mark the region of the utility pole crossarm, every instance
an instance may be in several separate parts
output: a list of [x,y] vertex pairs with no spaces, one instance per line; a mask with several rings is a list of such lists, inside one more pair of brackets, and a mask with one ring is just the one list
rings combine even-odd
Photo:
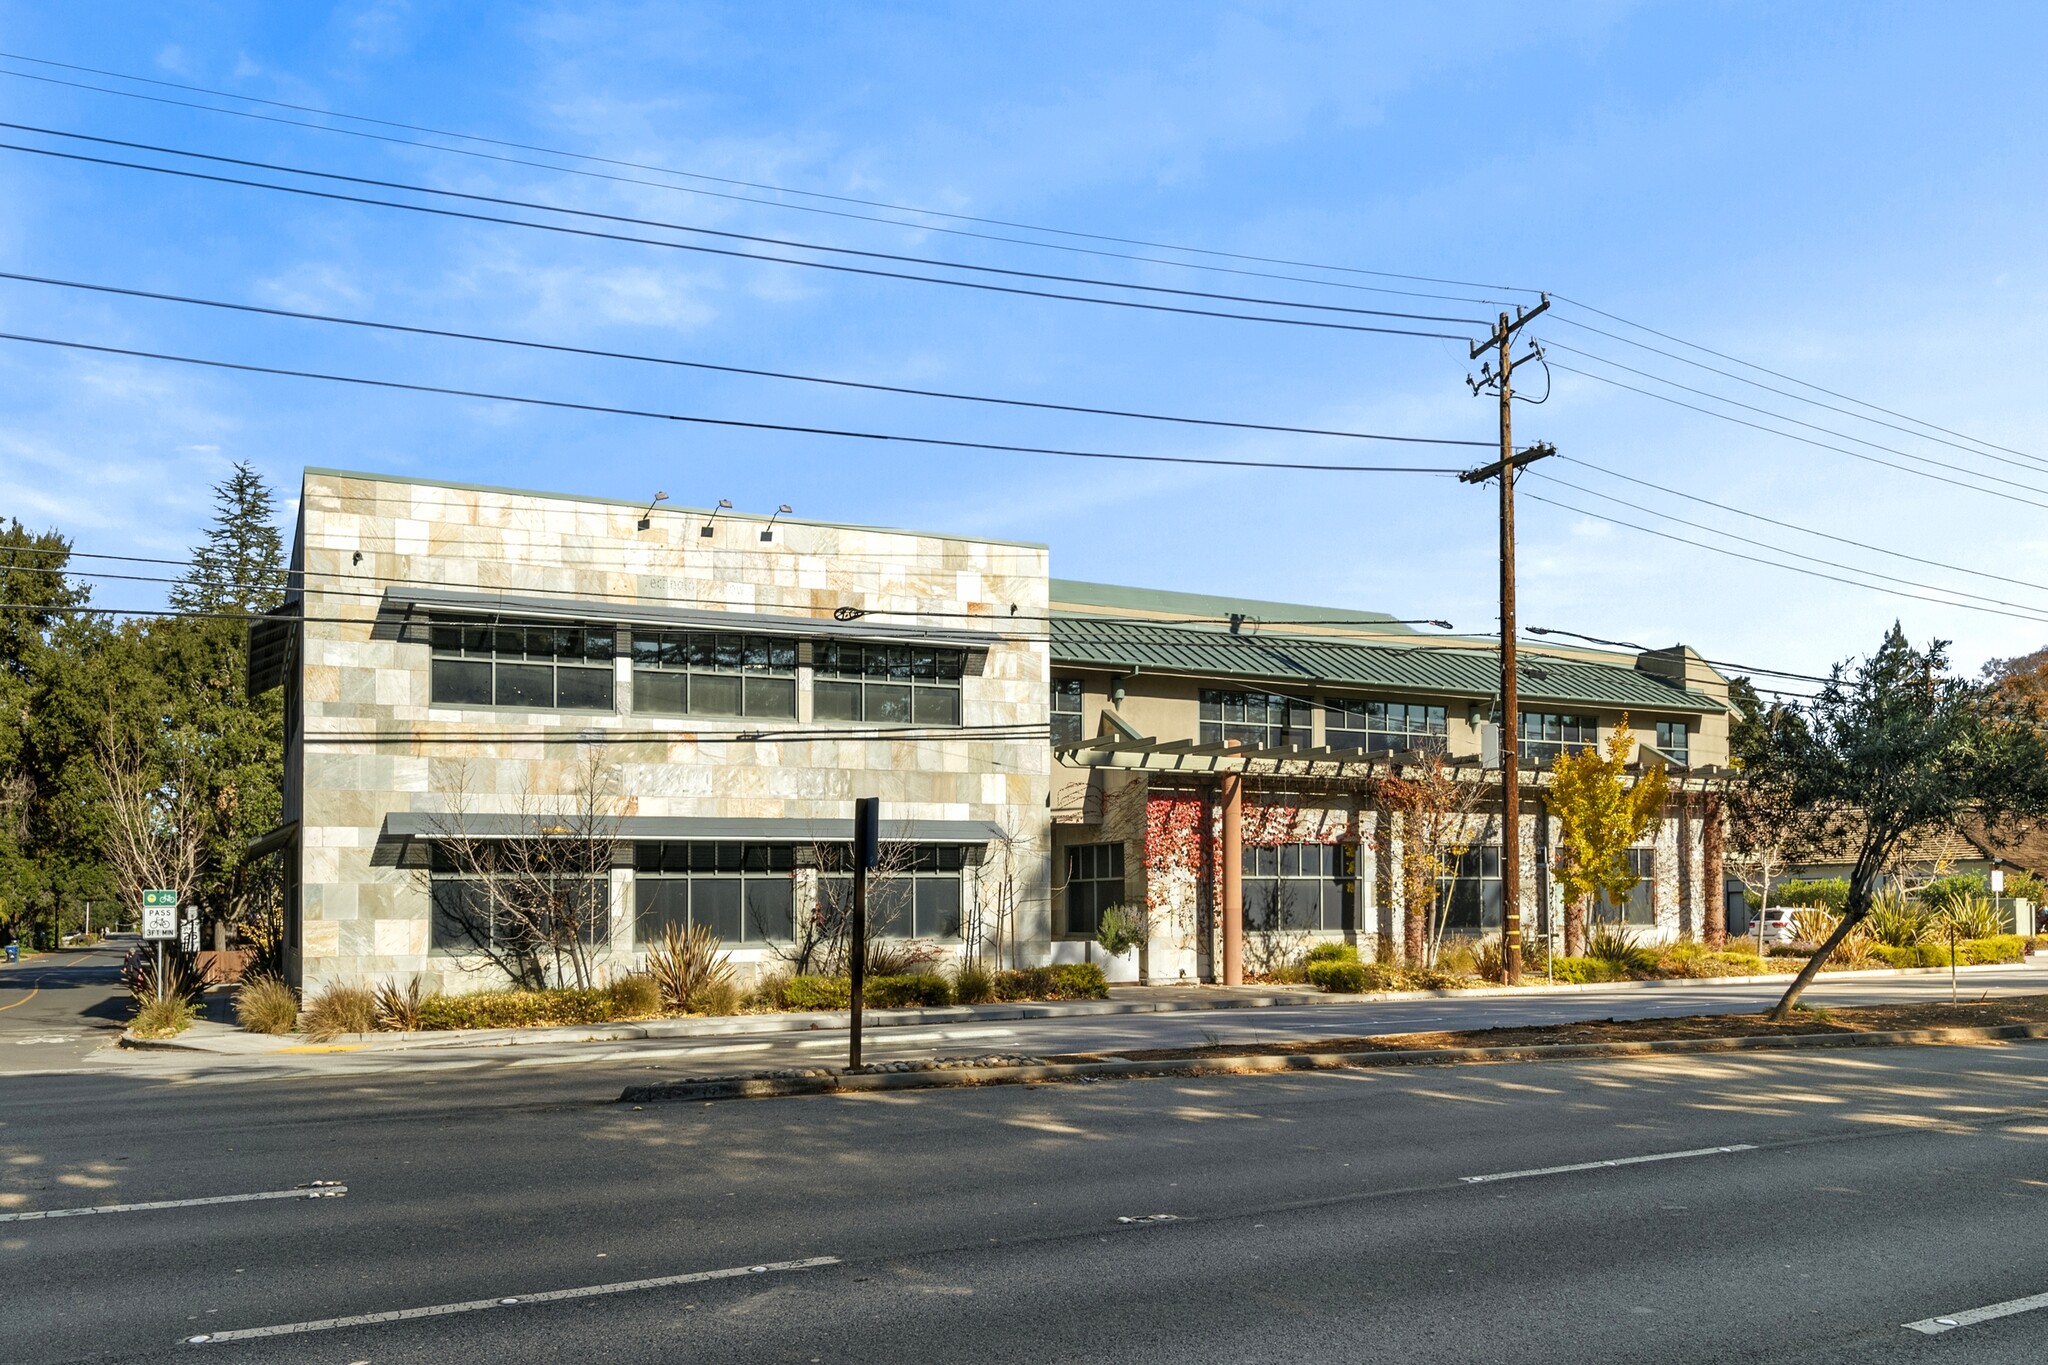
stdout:
[[1540,303],[1534,308],[1520,313],[1511,323],[1503,313],[1501,322],[1494,335],[1482,342],[1472,343],[1468,359],[1476,359],[1489,350],[1502,346],[1507,342],[1526,324],[1547,310],[1551,304],[1547,294],[1542,294]]
[[1496,461],[1480,468],[1459,474],[1459,481],[1476,484],[1499,477],[1505,469],[1520,469],[1537,460],[1557,454],[1554,445],[1539,443],[1509,459]]

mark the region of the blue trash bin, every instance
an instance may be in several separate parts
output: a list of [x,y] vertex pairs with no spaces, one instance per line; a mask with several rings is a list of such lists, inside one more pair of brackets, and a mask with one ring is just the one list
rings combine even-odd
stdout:
[[8,944],[6,950],[6,955],[8,963],[18,963],[20,951],[18,944]]

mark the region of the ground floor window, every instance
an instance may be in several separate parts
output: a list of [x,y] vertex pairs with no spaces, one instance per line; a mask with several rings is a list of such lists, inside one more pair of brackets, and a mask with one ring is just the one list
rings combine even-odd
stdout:
[[1467,850],[1453,860],[1447,873],[1439,879],[1439,912],[1443,917],[1443,927],[1447,932],[1482,933],[1501,928],[1503,915],[1503,884],[1499,847],[1479,847]]
[[1120,843],[1069,846],[1066,851],[1064,933],[1070,937],[1093,938],[1099,930],[1102,911],[1123,903],[1125,893],[1124,874],[1124,845]]
[[1355,845],[1306,843],[1244,848],[1242,866],[1243,915],[1246,929],[1256,932],[1289,931],[1350,931],[1355,922]]
[[[965,847],[957,845],[883,845],[881,866],[870,873],[868,901],[869,932],[872,937],[959,940],[963,935]],[[823,873],[819,880],[819,913],[833,919],[849,914],[852,903],[851,850],[843,845],[832,845],[822,850]]]
[[732,842],[678,841],[635,845],[635,945],[643,946],[660,942],[668,928],[707,927],[728,945],[787,941],[792,938],[794,845]]
[[547,845],[485,844],[456,852],[437,844],[430,850],[430,947],[442,951],[522,954],[544,950],[547,944],[577,936],[589,945],[609,940],[609,887],[607,878],[573,868],[578,850],[568,848],[561,856],[563,865],[550,868]]
[[1653,871],[1654,853],[1653,849],[1627,849],[1629,864],[1639,879],[1627,897],[1618,904],[1603,894],[1594,899],[1592,920],[1596,924],[1617,924],[1633,927],[1651,927],[1656,923]]

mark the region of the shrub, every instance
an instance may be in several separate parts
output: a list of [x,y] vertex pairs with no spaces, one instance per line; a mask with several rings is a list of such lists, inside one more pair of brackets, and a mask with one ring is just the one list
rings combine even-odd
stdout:
[[2024,955],[2025,939],[2018,935],[2001,934],[1974,939],[1960,947],[1963,962],[1974,965],[1984,965],[2022,962]]
[[1628,932],[1603,927],[1594,933],[1588,945],[1586,956],[1607,964],[1615,971],[1615,979],[1649,976],[1658,966],[1657,952],[1636,942]]
[[308,1001],[302,1021],[309,1036],[320,1041],[347,1034],[368,1033],[377,1027],[376,997],[369,987],[347,984],[338,984],[327,987]]
[[1483,944],[1476,956],[1474,971],[1483,980],[1496,984],[1504,983],[1506,978],[1504,954],[1501,945],[1493,940]]
[[845,1009],[850,1006],[851,984],[847,978],[806,975],[794,975],[782,983],[781,996],[784,1007],[791,1010]]
[[1936,879],[1920,889],[1914,897],[1928,911],[1936,913],[1949,909],[1960,901],[1985,898],[1988,894],[1988,881],[1983,875],[1974,873],[1958,873]]
[[[1801,908],[1794,911],[1791,917],[1793,931],[1801,943],[1816,946],[1825,941],[1835,930],[1841,918],[1839,913],[1823,908]],[[1808,955],[1813,950],[1809,946]]]
[[946,954],[932,943],[917,940],[871,939],[867,947],[866,977],[871,980],[879,977],[921,974],[926,972]]
[[1102,910],[1095,941],[1111,956],[1120,956],[1141,943],[1144,934],[1136,914],[1120,905],[1112,905]]
[[1460,942],[1455,942],[1440,948],[1434,965],[1437,970],[1450,975],[1460,977],[1478,974],[1478,957],[1470,945]]
[[[745,1003],[745,998],[739,987],[730,979],[721,979],[704,984],[691,998],[691,1013],[702,1016],[724,1016],[740,1013]],[[651,1012],[660,1013],[660,1007]]]
[[163,1038],[173,1036],[191,1025],[197,1015],[196,1007],[188,1001],[177,996],[168,996],[162,1000],[150,1000],[142,1004],[136,1013],[130,1027],[137,1036],[147,1038]]
[[421,1007],[428,993],[423,990],[420,980],[414,976],[403,989],[390,981],[377,986],[375,994],[375,1010],[378,1028],[386,1030],[406,1032],[419,1031],[422,1026],[420,1020]]
[[1107,982],[1100,967],[1093,964],[1062,964],[1002,971],[996,975],[996,995],[1001,1000],[1050,999],[1102,999],[1108,996]]
[[299,1008],[297,995],[284,980],[268,972],[244,977],[234,997],[233,1007],[238,1023],[248,1032],[276,1035],[290,1033],[297,1023]]
[[1356,946],[1348,942],[1336,941],[1318,943],[1309,949],[1306,955],[1306,962],[1311,965],[1320,962],[1341,962],[1356,963],[1360,960]]
[[577,1025],[607,1022],[617,1014],[614,1000],[604,989],[555,988],[539,990],[481,991],[458,995],[432,995],[419,1004],[419,1026],[426,1029],[463,1029]]
[[1773,886],[1769,897],[1773,906],[1822,908],[1841,914],[1846,908],[1849,889],[1847,878],[1809,880],[1789,880]]
[[618,977],[603,988],[611,1006],[613,1018],[634,1018],[660,1015],[664,1003],[660,987],[650,975],[636,973]]
[[870,978],[863,983],[863,1001],[870,1008],[938,1007],[952,1004],[952,985],[945,978],[934,973],[925,972]]
[[979,1004],[993,1002],[996,998],[996,988],[994,974],[980,965],[963,964],[956,971],[954,982],[954,995],[959,1004]]
[[2032,951],[2037,952],[2048,952],[2048,935],[2037,934],[2029,940]]
[[1874,944],[1896,948],[1909,948],[1920,942],[1928,930],[1928,913],[1896,891],[1888,891],[1877,896],[1862,926],[1864,932]]
[[2005,917],[1987,897],[1963,894],[1952,897],[1938,913],[1930,928],[1931,936],[1946,939],[1951,927],[1957,940],[1981,939],[2002,936],[2005,930]]
[[1340,958],[1326,957],[1310,961],[1306,969],[1308,981],[1326,992],[1339,993],[1361,993],[1368,989],[1365,965],[1354,959],[1348,961]]
[[[681,1013],[729,1012],[733,994],[733,968],[716,934],[704,925],[690,925],[686,930],[670,923],[665,929],[661,940],[648,948],[646,955],[647,976],[654,982],[660,1000],[657,1009],[664,1008]],[[716,1011],[706,1007],[716,1003],[725,1003],[727,1009]]]
[[1555,980],[1569,984],[1593,984],[1623,979],[1620,971],[1612,962],[1599,958],[1558,956],[1549,960],[1550,971]]

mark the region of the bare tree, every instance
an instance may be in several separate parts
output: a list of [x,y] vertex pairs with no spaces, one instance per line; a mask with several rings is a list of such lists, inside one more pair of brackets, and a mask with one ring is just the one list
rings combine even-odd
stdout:
[[208,825],[208,812],[194,794],[182,745],[174,737],[170,745],[168,770],[159,766],[135,739],[108,728],[94,748],[95,775],[106,803],[105,854],[118,879],[123,897],[138,915],[143,889],[166,888],[176,891],[180,905],[187,902],[197,886]]
[[593,985],[596,949],[609,935],[609,881],[622,818],[615,771],[594,746],[587,750],[566,791],[550,801],[522,791],[509,817],[481,817],[474,811],[468,765],[463,766],[450,812],[430,822],[431,864],[421,872],[434,898],[434,914],[513,981],[532,987],[554,984]]
[[1442,882],[1453,875],[1466,852],[1484,838],[1488,825],[1474,832],[1471,818],[1491,793],[1484,783],[1461,780],[1456,768],[1437,753],[1426,753],[1419,762],[1379,781],[1377,793],[1382,808],[1403,814],[1401,876],[1404,957],[1409,966],[1434,964],[1448,923],[1449,906],[1442,901]]

